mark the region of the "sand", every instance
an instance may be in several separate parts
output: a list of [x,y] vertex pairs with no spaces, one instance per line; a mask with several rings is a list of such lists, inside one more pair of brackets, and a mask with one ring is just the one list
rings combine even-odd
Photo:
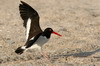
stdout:
[[29,50],[24,53],[21,55],[19,55],[14,52],[16,49],[16,48],[25,44],[25,29],[23,26],[23,20],[20,18],[19,9],[20,0],[1,0],[0,3],[0,66],[100,66],[100,0],[47,0],[22,0],[24,1],[31,5],[35,10],[37,10],[40,16],[40,24],[43,31],[46,27],[50,27],[54,29],[53,30],[61,34],[63,36],[61,37],[57,36],[53,34],[48,43],[47,43],[42,47],[44,52],[46,52],[49,56],[50,57],[49,60],[44,57],[36,50]]

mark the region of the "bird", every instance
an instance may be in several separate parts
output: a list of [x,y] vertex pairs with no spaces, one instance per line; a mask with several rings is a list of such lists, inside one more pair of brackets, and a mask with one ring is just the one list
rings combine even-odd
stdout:
[[15,53],[20,54],[20,55],[24,53],[24,51],[28,49],[34,47],[32,48],[36,48],[39,47],[37,48],[41,50],[41,47],[46,43],[47,43],[50,38],[52,33],[58,35],[59,36],[63,36],[61,35],[53,30],[53,29],[48,27],[43,31],[40,26],[39,21],[40,18],[38,12],[34,9],[28,4],[25,2],[21,1],[20,0],[21,4],[19,4],[19,7],[20,15],[23,21],[23,26],[25,27],[26,31],[26,41],[25,45],[18,47],[15,51]]

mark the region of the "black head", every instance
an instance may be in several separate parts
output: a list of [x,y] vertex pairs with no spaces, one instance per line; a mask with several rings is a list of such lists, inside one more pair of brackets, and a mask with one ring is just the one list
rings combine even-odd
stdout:
[[42,34],[42,35],[48,37],[46,38],[50,38],[51,34],[53,33],[59,36],[62,36],[56,32],[54,32],[52,28],[46,28]]
[[46,38],[50,38],[51,34],[53,31],[53,29],[51,28],[46,28],[43,33],[42,35],[48,37]]

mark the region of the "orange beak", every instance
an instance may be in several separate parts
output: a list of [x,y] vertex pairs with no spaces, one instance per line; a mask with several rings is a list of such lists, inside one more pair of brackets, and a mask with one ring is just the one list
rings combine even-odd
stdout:
[[61,35],[56,32],[51,32],[59,36],[63,36]]

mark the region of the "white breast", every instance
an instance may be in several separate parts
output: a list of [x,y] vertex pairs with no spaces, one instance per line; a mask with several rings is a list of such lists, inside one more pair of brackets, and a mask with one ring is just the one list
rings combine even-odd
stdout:
[[36,48],[41,49],[41,47],[50,39],[48,39],[44,36],[40,36],[37,40],[30,48],[31,49]]
[[48,39],[44,36],[40,36],[36,42],[34,43],[37,44],[41,46],[45,44],[49,39]]

